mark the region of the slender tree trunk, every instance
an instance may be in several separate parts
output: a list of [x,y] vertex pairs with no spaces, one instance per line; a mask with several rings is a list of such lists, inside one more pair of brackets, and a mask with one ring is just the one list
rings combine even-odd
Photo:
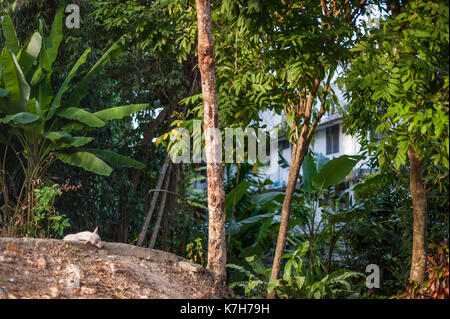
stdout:
[[[329,84],[333,73],[331,72],[328,77],[322,97],[320,110],[312,124],[310,122],[314,101],[317,95],[317,91],[320,85],[320,79],[315,79],[307,100],[301,105],[302,113],[304,117],[304,122],[300,134],[297,141],[293,146],[292,157],[292,161],[290,165],[288,182],[282,207],[280,225],[270,280],[278,280],[281,270],[281,257],[284,252],[290,217],[291,206],[299,174],[300,168],[303,162],[304,158],[308,151],[312,136],[321,118],[325,112],[325,104],[327,95],[329,91]],[[267,295],[267,299],[274,299],[276,295],[275,289]]]
[[418,155],[410,144],[408,151],[408,155],[410,163],[410,188],[413,205],[413,238],[412,259],[410,273],[410,277],[413,281],[421,283],[424,279],[426,262],[426,226],[427,204],[425,189],[422,181],[423,173],[423,164]]
[[175,213],[178,197],[177,195],[179,190],[179,185],[181,170],[181,164],[173,164],[174,169],[172,170],[173,174],[173,182],[171,182],[169,187],[169,191],[174,193],[168,193],[168,203],[165,215],[162,221],[162,240],[161,249],[166,251],[170,251],[170,237],[171,221]]
[[[299,142],[293,145],[292,156],[292,161],[289,170],[289,176],[282,208],[281,217],[281,221],[278,235],[276,248],[270,280],[278,280],[281,270],[281,257],[284,252],[286,241],[292,201],[295,190],[300,168],[303,161],[304,155],[301,156],[303,145]],[[267,295],[267,299],[273,299],[276,297],[276,293],[274,289],[272,292]]]
[[[234,192],[232,207],[230,217],[229,225],[229,229],[231,229],[233,223],[235,204],[236,206],[237,188],[238,184],[239,186],[239,182],[241,166],[238,162],[237,166],[238,168],[236,176],[235,187],[235,194]],[[230,245],[231,237],[231,232],[229,232],[227,241],[228,243],[228,245]]]
[[[155,206],[160,192],[155,192],[152,197],[152,200],[143,226],[141,230],[137,244],[137,246],[142,246],[143,242],[144,242],[149,224],[152,217]],[[160,174],[157,182],[156,189],[161,189],[166,173],[169,163],[169,157],[166,157]]]
[[[226,220],[225,207],[224,173],[220,155],[222,144],[219,136],[207,136],[205,141],[206,147],[208,191],[209,228],[208,251],[208,268],[212,273],[219,289],[225,288],[226,282],[226,248],[225,225]],[[208,0],[196,0],[197,17],[198,27],[198,63],[201,75],[202,91],[204,114],[204,130],[218,128],[218,110],[216,94],[215,65],[215,55],[213,45],[212,27],[210,1]]]
[[[153,137],[154,137],[157,132],[158,127],[162,124],[163,121],[170,118],[173,112],[176,108],[176,104],[170,104],[165,107],[153,121],[147,125],[144,131],[144,139],[141,147],[145,151],[141,159],[142,162],[147,163],[149,158],[149,153]],[[139,184],[140,177],[143,171],[142,169],[135,169],[132,174],[131,178],[133,185],[133,192],[135,192]]]
[[167,172],[166,174],[167,176],[164,183],[162,196],[159,207],[155,224],[151,237],[149,248],[153,249],[155,245],[160,226],[161,221],[166,205],[167,192],[164,191],[169,189],[169,184],[172,178],[171,173],[171,166],[169,162],[169,167]]

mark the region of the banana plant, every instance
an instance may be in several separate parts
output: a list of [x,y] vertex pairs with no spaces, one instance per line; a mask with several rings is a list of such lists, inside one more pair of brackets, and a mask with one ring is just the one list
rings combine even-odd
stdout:
[[[9,15],[4,13],[1,17],[1,23],[4,46],[1,50],[0,61],[0,125],[8,132],[7,136],[1,136],[0,142],[5,144],[17,154],[23,154],[18,159],[25,174],[25,182],[22,189],[29,193],[31,183],[43,174],[53,156],[67,164],[77,166],[100,175],[110,175],[113,169],[106,162],[123,167],[144,168],[144,164],[128,157],[110,151],[93,149],[86,146],[94,139],[85,134],[96,128],[103,127],[107,121],[120,119],[147,108],[149,104],[135,104],[108,108],[94,113],[80,106],[91,82],[100,72],[103,66],[121,53],[121,48],[117,42],[112,45],[78,83],[72,83],[72,79],[77,75],[79,69],[86,61],[91,49],[87,49],[74,64],[59,89],[54,93],[52,85],[53,64],[57,57],[59,47],[63,37],[63,19],[64,1],[60,2],[48,36],[44,35],[44,22],[40,20],[39,30],[34,32],[21,47]],[[14,149],[13,139],[19,140],[22,150]]]
[[282,279],[269,281],[267,288],[269,293],[275,288],[278,293],[276,294],[282,298],[287,298],[298,297],[310,299],[318,299],[329,298],[333,299],[341,295],[354,296],[350,282],[347,280],[352,277],[364,277],[362,273],[341,269],[327,274],[324,266],[317,257],[315,261],[316,265],[314,273],[306,267],[306,256],[310,245],[309,241],[305,241],[292,253],[287,253],[282,257],[288,260],[284,267],[283,275]]
[[246,280],[237,281],[230,283],[230,288],[235,289],[244,289],[245,296],[248,298],[261,298],[275,289],[278,297],[287,299],[294,298],[302,298],[315,299],[349,297],[353,298],[359,296],[354,291],[349,280],[351,278],[363,277],[363,273],[341,269],[328,273],[320,258],[315,258],[314,263],[315,263],[314,272],[308,265],[308,253],[310,244],[309,241],[303,241],[294,252],[282,255],[285,260],[282,278],[277,280],[270,280],[271,268],[264,266],[259,257],[255,255],[245,257],[247,268],[241,265],[231,264],[227,264],[227,268],[240,272]]
[[[339,219],[334,219],[335,215],[341,216],[357,216],[361,211],[359,205],[352,205],[348,208],[341,208],[338,204],[345,194],[351,191],[351,187],[340,193],[336,192],[336,187],[341,184],[352,171],[356,165],[363,157],[355,155],[343,155],[337,158],[329,159],[321,154],[311,153],[306,156],[302,166],[303,174],[301,190],[301,200],[305,209],[306,224],[296,224],[302,231],[302,236],[309,239],[309,255],[311,271],[314,266],[315,251],[318,245],[328,237],[329,241],[327,244],[329,249],[328,253],[327,270],[328,272],[331,262],[331,255],[344,227],[339,223]],[[325,194],[328,194],[329,199],[325,200]]]

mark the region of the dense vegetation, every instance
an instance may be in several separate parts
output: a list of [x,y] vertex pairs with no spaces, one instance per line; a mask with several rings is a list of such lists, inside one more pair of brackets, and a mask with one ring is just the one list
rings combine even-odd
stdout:
[[[293,145],[292,162],[280,158],[279,165],[290,169],[289,183],[285,190],[268,191],[273,182],[262,175],[263,162],[224,163],[224,171],[227,283],[237,296],[295,298],[449,297],[448,234],[449,108],[448,104],[449,62],[448,1],[312,1],[226,0],[212,2],[211,11],[214,45],[219,128],[259,128],[262,124],[261,112],[268,110],[285,118],[276,129]],[[207,189],[198,186],[206,181],[206,163],[172,163],[167,155],[173,146],[174,128],[183,128],[195,135],[194,120],[204,119],[201,76],[197,56],[197,16],[195,0],[59,1],[32,0],[28,1],[1,1],[0,77],[0,237],[61,237],[66,234],[99,227],[102,240],[124,242],[169,251],[206,266],[208,262],[208,212]],[[340,112],[346,132],[357,137],[361,147],[360,153],[332,159],[312,151],[314,131],[324,114]],[[81,28],[66,28],[64,6],[73,2],[80,6]],[[366,288],[366,265],[378,264],[381,274],[380,288]],[[347,175],[356,172],[360,160],[366,162],[368,175],[353,183],[345,183]],[[368,8],[376,8],[377,24],[369,23],[374,14]],[[347,102],[341,103],[337,86]]]

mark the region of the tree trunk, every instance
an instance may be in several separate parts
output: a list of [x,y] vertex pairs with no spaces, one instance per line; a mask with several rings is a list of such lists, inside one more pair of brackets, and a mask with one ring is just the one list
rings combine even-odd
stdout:
[[[141,147],[145,151],[141,159],[142,163],[147,163],[149,158],[149,153],[153,138],[157,132],[158,127],[162,124],[163,121],[170,118],[173,112],[176,108],[176,104],[170,104],[164,108],[152,122],[147,125],[144,131],[144,139]],[[135,169],[132,174],[131,178],[133,185],[133,193],[135,192],[139,184],[140,177],[144,170],[140,169]]]
[[[238,168],[236,176],[235,187],[235,193],[234,193],[232,206],[229,223],[229,229],[231,229],[233,223],[234,213],[236,203],[237,191],[237,186],[239,185],[239,181],[240,175],[241,166],[238,162],[237,166]],[[227,239],[228,245],[230,245],[231,237],[231,232],[229,232],[228,237],[228,241]]]
[[[281,257],[284,252],[289,223],[292,200],[295,190],[299,174],[300,168],[303,162],[305,155],[307,154],[312,136],[321,118],[325,112],[325,105],[326,99],[329,89],[330,80],[333,73],[330,73],[326,82],[322,98],[320,110],[312,124],[310,122],[314,101],[317,95],[317,91],[320,85],[320,79],[315,79],[307,100],[301,106],[304,119],[300,134],[297,141],[293,146],[292,157],[292,161],[290,165],[288,182],[282,207],[281,219],[277,242],[270,280],[278,280],[281,270]],[[267,299],[274,299],[276,295],[275,289],[267,295]]]
[[[301,150],[306,146],[302,144],[300,139],[298,143],[293,145],[292,160],[289,170],[288,184],[286,188],[286,192],[282,206],[281,219],[276,248],[270,280],[278,280],[281,270],[281,257],[284,252],[289,223],[292,200],[295,190],[300,168],[304,157],[305,151]],[[267,295],[267,299],[274,299],[276,295],[275,289]],[[303,156],[301,156],[302,152]]]
[[[220,155],[222,144],[219,136],[207,136],[205,141],[206,147],[207,171],[208,193],[209,228],[208,251],[208,268],[212,273],[219,289],[225,288],[226,282],[226,249],[225,226],[226,219],[225,210],[225,199],[223,166]],[[215,55],[213,45],[212,27],[210,1],[208,0],[196,0],[197,17],[198,27],[198,63],[201,75],[202,91],[204,114],[204,126],[205,132],[209,129],[218,128],[218,111],[216,93],[215,66]]]
[[174,169],[172,171],[173,175],[172,179],[173,181],[170,185],[168,190],[172,193],[168,193],[168,203],[165,216],[162,221],[162,238],[161,249],[166,251],[170,251],[170,244],[171,220],[175,215],[175,211],[178,198],[178,194],[181,169],[181,164],[173,164]]
[[[153,212],[160,192],[159,193],[158,191],[153,194],[151,203],[143,226],[141,230],[137,244],[137,246],[142,246],[143,242],[144,242],[149,224],[152,217]],[[169,163],[169,157],[166,157],[160,174],[157,182],[156,189],[161,189],[166,173]]]
[[171,181],[172,177],[171,170],[171,166],[169,162],[169,167],[167,172],[166,175],[167,175],[164,184],[162,191],[162,196],[159,207],[155,224],[151,237],[149,248],[154,249],[154,248],[159,230],[162,217],[164,210],[166,206],[166,202],[167,194],[166,190],[168,190],[170,181]]
[[410,189],[413,205],[413,238],[412,259],[410,273],[410,278],[414,281],[420,283],[424,280],[426,261],[426,226],[427,204],[425,189],[422,181],[423,173],[423,164],[418,155],[410,144],[408,151],[408,155],[410,163]]

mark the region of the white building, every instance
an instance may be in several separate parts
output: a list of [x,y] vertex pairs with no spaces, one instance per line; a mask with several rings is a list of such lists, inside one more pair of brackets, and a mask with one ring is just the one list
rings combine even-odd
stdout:
[[[311,145],[311,149],[316,153],[321,153],[331,159],[343,155],[357,155],[360,150],[360,145],[355,137],[345,134],[342,124],[342,118],[340,114],[334,113],[335,114],[324,115],[316,129]],[[284,168],[277,162],[278,154],[270,154],[275,157],[271,160],[270,165],[262,170],[263,173],[267,172],[266,176],[274,182],[273,188],[285,188],[288,182],[289,172],[289,168]],[[269,128],[277,126],[282,120],[281,116],[274,114],[269,111],[260,114],[263,121]],[[290,163],[291,159],[292,145],[285,138],[280,138],[279,145],[279,151],[285,160]],[[362,163],[359,163],[357,167],[361,167]]]
[[[342,116],[337,113],[324,115],[316,129],[310,146],[313,152],[322,154],[331,159],[343,155],[357,155],[360,150],[360,145],[355,137],[345,134],[342,124]],[[289,167],[284,167],[279,164],[280,159],[279,155],[280,153],[289,165],[291,161],[292,144],[287,141],[284,137],[279,137],[278,144],[278,152],[270,152],[270,161],[267,166],[259,167],[260,179],[269,178],[274,183],[267,188],[271,189],[283,189],[287,186],[289,175]],[[282,116],[276,114],[271,111],[265,111],[260,114],[262,120],[261,124],[266,126],[266,130],[276,129],[283,121]],[[195,183],[194,187],[197,189],[207,189],[206,178]],[[364,163],[362,161],[355,166],[360,169]],[[206,172],[199,172],[199,175],[204,175]],[[299,173],[302,174],[302,169]]]

